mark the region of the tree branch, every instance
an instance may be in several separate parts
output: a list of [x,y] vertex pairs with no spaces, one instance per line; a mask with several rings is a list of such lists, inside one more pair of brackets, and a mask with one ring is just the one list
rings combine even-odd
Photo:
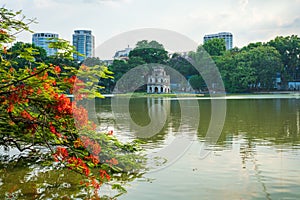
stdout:
[[37,75],[45,71],[51,67],[53,66],[49,65],[50,66],[46,67],[38,72],[37,72],[33,74],[23,78],[19,80],[14,81],[11,83],[0,87],[0,89],[2,89],[10,86],[16,84],[16,83],[21,82]]

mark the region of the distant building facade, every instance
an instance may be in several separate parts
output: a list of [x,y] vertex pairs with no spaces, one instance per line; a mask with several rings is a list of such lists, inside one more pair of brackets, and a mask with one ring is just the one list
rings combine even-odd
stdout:
[[228,32],[219,32],[221,33],[213,34],[209,34],[204,36],[204,43],[208,41],[209,40],[216,38],[220,38],[225,40],[226,50],[229,50],[233,48],[233,37],[232,33]]
[[171,92],[170,87],[170,76],[166,74],[166,72],[163,67],[154,67],[151,74],[148,76],[147,87],[147,93],[169,93]]
[[288,84],[288,90],[292,90],[297,91],[295,90],[299,91],[300,89],[300,81],[289,81]]
[[59,37],[58,34],[52,33],[34,33],[32,36],[32,44],[34,44],[36,46],[44,48],[48,56],[55,55],[53,54],[57,53],[57,49],[51,48],[49,48],[49,43]]
[[129,46],[123,50],[120,50],[116,52],[113,58],[119,60],[127,60],[129,56],[129,54],[132,49],[133,48],[130,48]]
[[85,56],[82,56],[75,54],[73,56],[75,60],[82,61],[86,58],[89,57],[94,57],[95,51],[95,39],[93,35],[91,30],[75,30],[72,39],[73,37],[73,45],[75,48],[75,50]]

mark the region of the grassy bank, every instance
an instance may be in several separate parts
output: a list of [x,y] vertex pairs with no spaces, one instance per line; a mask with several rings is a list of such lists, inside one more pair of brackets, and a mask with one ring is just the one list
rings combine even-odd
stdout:
[[181,93],[177,94],[171,93],[153,94],[143,93],[127,93],[125,94],[114,94],[114,96],[123,97],[136,97],[134,98],[142,97],[140,98],[145,97],[167,97],[171,98],[180,97],[202,97],[206,95],[202,94],[195,94]]

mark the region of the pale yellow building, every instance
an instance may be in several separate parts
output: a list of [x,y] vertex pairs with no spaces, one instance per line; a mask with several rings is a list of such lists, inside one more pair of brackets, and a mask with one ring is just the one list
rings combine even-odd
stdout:
[[171,92],[170,87],[170,76],[166,74],[166,72],[163,67],[154,67],[151,74],[148,76],[147,87],[147,93],[169,93]]

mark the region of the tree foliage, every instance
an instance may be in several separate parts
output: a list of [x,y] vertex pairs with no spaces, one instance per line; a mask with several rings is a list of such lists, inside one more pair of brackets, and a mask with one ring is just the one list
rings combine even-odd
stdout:
[[[27,18],[20,16],[22,12],[14,12],[1,7],[0,18],[1,23],[0,31],[0,145],[8,149],[16,148],[21,152],[31,152],[24,156],[30,159],[35,156],[40,158],[39,162],[50,167],[47,171],[69,169],[73,172],[81,175],[82,179],[77,181],[85,188],[91,188],[97,198],[98,190],[103,184],[107,184],[123,193],[124,189],[118,181],[130,180],[129,177],[135,176],[143,166],[141,157],[134,153],[139,149],[135,144],[122,144],[113,136],[112,132],[100,133],[96,131],[96,124],[88,119],[88,111],[84,108],[86,98],[103,97],[98,91],[103,87],[98,84],[99,80],[112,78],[111,73],[107,67],[102,65],[89,66],[83,65],[78,68],[70,65],[74,48],[66,40],[58,40],[50,44],[59,51],[54,57],[44,58],[44,51],[31,45],[16,43],[8,52],[7,43],[13,42],[15,34],[24,30],[29,30],[28,24],[23,22]],[[73,102],[65,94],[74,94]],[[53,158],[54,162],[48,159]],[[39,186],[35,186],[37,191]]]
[[[159,43],[156,41],[152,41],[148,42],[147,40],[143,40],[138,42],[137,41],[136,47],[129,53],[129,57],[128,60],[114,60],[112,65],[110,67],[111,70],[114,74],[114,80],[113,87],[120,79],[120,78],[130,70],[138,66],[140,66],[153,63],[164,64],[168,61],[168,52],[164,49],[163,45]],[[145,90],[144,86],[141,88],[137,90]],[[147,74],[141,74],[146,78]]]
[[292,36],[285,36],[287,37],[279,36],[272,40],[267,43],[267,45],[274,47],[279,53],[281,57],[281,62],[282,62],[284,66],[285,74],[284,72],[285,77],[282,77],[288,81],[299,80],[300,78],[300,40],[299,36],[295,35],[290,35]]
[[145,63],[154,63],[165,64],[168,58],[168,53],[164,48],[162,44],[161,44],[156,41],[152,41],[148,42],[147,40],[143,40],[138,42],[137,42],[136,46],[129,54],[129,59],[131,59],[134,57],[138,57],[142,59]]
[[225,40],[223,39],[217,38],[213,38],[215,39],[211,39],[207,41],[203,44],[203,47],[207,52],[210,56],[219,56],[223,54],[226,50]]
[[198,75],[192,75],[189,80],[189,82],[192,88],[197,91],[200,92],[201,90],[205,85],[205,83],[202,77]]
[[[213,77],[215,73],[211,73],[212,68],[207,66],[213,66],[212,60],[216,64],[221,73],[225,86],[227,92],[248,92],[260,90],[274,90],[276,85],[275,82],[276,74],[281,74],[281,87],[276,89],[286,89],[287,81],[300,80],[300,57],[299,52],[300,46],[299,37],[294,35],[286,37],[278,37],[266,43],[258,42],[250,44],[240,49],[236,47],[226,51],[224,39],[214,39],[207,41],[204,45],[200,45],[195,52],[193,51],[189,52],[183,57],[179,53],[175,53],[169,58],[167,58],[167,52],[163,53],[164,57],[160,55],[161,50],[165,51],[162,45],[155,41],[148,42],[146,39],[138,42],[136,48],[130,52],[129,60],[125,61],[114,61],[111,69],[115,72],[116,82],[127,72],[134,67],[148,63],[158,63],[167,65],[174,69],[181,74],[187,79],[191,77],[204,76],[212,82],[219,77]],[[177,79],[176,74],[172,70],[167,72],[173,77],[173,81]],[[201,69],[202,76],[193,65],[199,65],[197,69]],[[207,84],[202,84],[201,90],[206,90]]]
[[280,55],[276,49],[272,47],[266,46],[260,46],[256,47],[248,48],[237,53],[229,52],[215,61],[221,72],[224,83],[225,81],[226,90],[229,92],[244,92],[254,90],[269,90],[274,88],[275,82],[276,73],[280,71],[282,67]]

